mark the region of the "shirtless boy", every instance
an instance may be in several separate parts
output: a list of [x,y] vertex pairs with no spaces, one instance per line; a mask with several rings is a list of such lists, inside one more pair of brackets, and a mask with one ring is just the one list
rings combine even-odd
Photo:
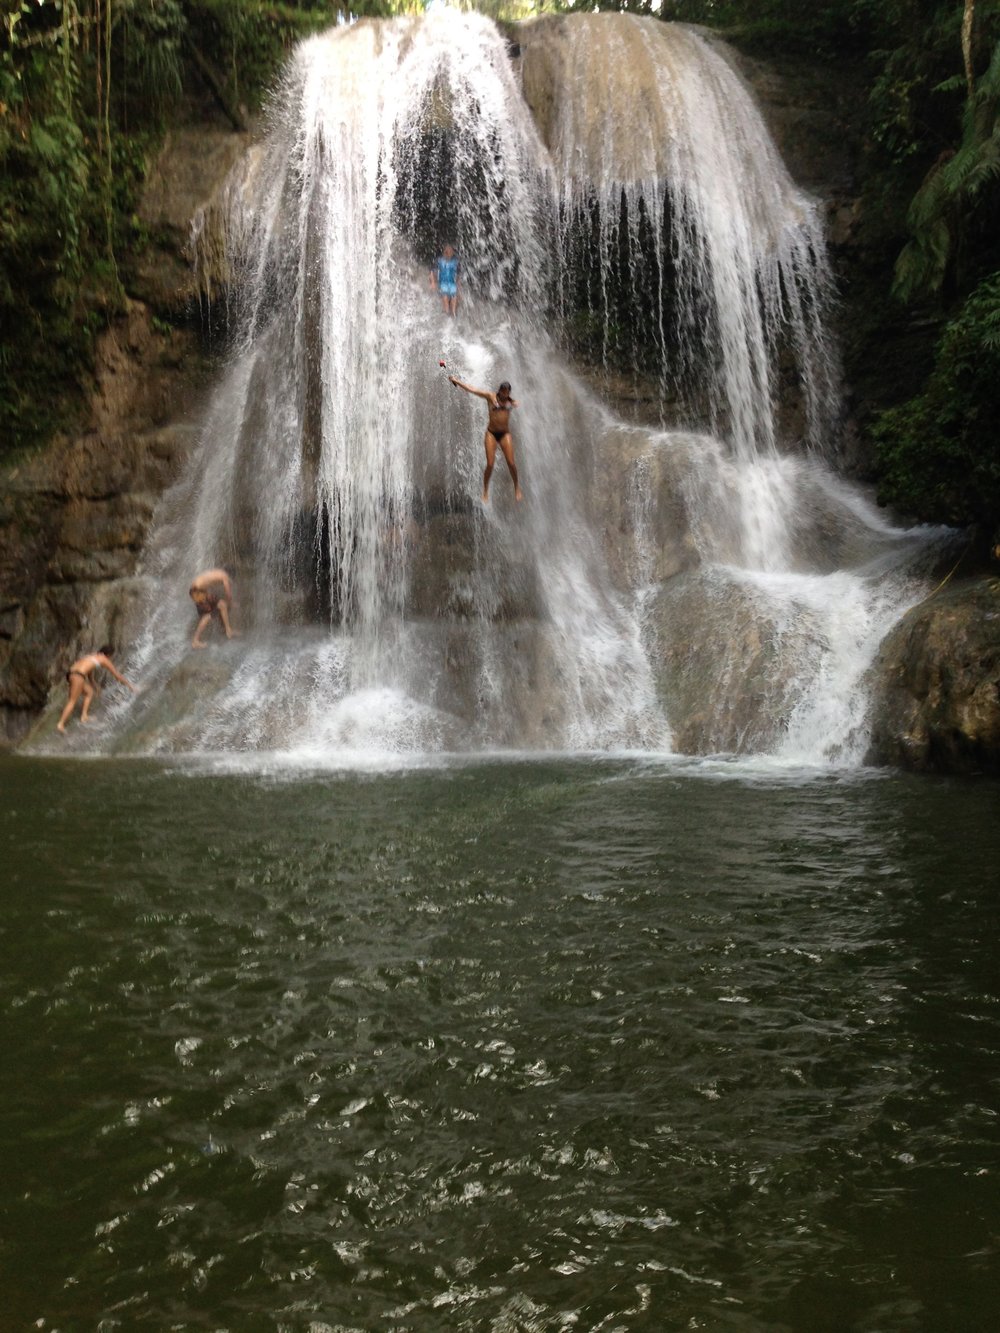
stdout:
[[229,618],[229,611],[233,598],[231,581],[227,572],[220,568],[202,572],[190,583],[189,594],[200,617],[191,644],[192,648],[199,649],[208,647],[203,641],[203,635],[214,615],[218,616],[228,640],[235,636]]
[[489,412],[488,422],[484,438],[486,457],[486,466],[484,471],[482,500],[484,504],[489,502],[489,483],[494,467],[496,451],[498,444],[506,461],[514,487],[515,500],[520,502],[523,497],[514,460],[514,446],[509,424],[510,410],[519,405],[510,395],[510,383],[505,381],[500,384],[496,393],[468,385],[449,375],[449,380],[453,385],[487,401]]
[[66,673],[69,696],[57,726],[59,732],[65,734],[67,722],[71,716],[81,695],[83,699],[80,721],[86,724],[89,720],[89,711],[96,692],[90,677],[98,667],[105,670],[136,694],[136,687],[117,671],[111,660],[112,649],[107,645],[98,652],[89,654],[76,660]]

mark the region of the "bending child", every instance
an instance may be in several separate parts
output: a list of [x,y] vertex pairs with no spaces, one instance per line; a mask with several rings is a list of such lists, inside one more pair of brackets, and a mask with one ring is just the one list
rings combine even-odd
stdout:
[[83,698],[80,721],[85,724],[89,721],[89,711],[96,692],[91,676],[97,668],[105,669],[118,681],[136,693],[136,687],[117,671],[111,659],[112,648],[106,645],[98,652],[89,654],[76,660],[65,674],[68,687],[68,700],[57,724],[57,730],[65,735],[66,725],[82,694]]
[[203,635],[213,616],[217,616],[228,640],[237,633],[232,629],[229,617],[229,609],[233,600],[231,580],[227,572],[220,568],[202,572],[192,582],[188,591],[200,617],[191,644],[192,648],[199,649],[207,647],[203,640]]

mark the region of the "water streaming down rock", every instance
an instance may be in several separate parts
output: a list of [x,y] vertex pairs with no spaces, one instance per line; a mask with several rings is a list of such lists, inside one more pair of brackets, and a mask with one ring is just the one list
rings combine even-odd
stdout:
[[[818,462],[782,452],[775,420],[775,367],[779,354],[794,358],[805,404],[806,443],[817,449],[833,422],[836,371],[822,330],[828,283],[816,210],[789,180],[748,94],[723,57],[692,30],[623,16],[583,16],[524,25],[519,58],[485,18],[446,11],[418,19],[358,23],[302,44],[274,101],[269,132],[233,184],[230,234],[239,339],[205,422],[202,445],[189,474],[170,498],[146,568],[162,601],[149,615],[137,669],[147,689],[119,718],[113,744],[124,749],[290,749],[343,759],[430,749],[630,747],[781,752],[807,759],[858,757],[863,714],[859,681],[881,634],[921,587],[911,567],[927,538],[895,532]],[[664,400],[682,429],[625,427],[582,388],[552,339],[583,295],[607,331],[624,302],[660,368]],[[501,463],[489,508],[478,504],[483,406],[448,386],[439,358],[469,382],[514,384],[516,437],[527,501],[515,507]],[[212,654],[187,654],[189,574],[220,561],[233,567],[244,639]],[[444,239],[458,244],[465,284],[459,320],[447,321],[428,291],[427,266]]]

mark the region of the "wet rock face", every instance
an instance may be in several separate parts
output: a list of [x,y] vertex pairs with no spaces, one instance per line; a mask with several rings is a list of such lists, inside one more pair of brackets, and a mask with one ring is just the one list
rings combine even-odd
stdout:
[[680,753],[770,753],[781,735],[781,723],[802,695],[803,685],[795,666],[816,652],[815,630],[805,612],[793,624],[780,626],[771,609],[746,586],[734,581],[721,569],[692,571],[661,586],[649,609],[649,623],[655,639],[653,663],[661,696],[668,700],[674,745]]
[[528,559],[506,559],[500,569],[494,568],[477,542],[477,516],[467,513],[432,515],[425,524],[412,523],[406,537],[410,550],[411,574],[405,610],[408,617],[462,621],[483,617],[493,622],[510,622],[539,617],[541,604],[536,570]]
[[159,496],[177,476],[194,443],[202,390],[209,367],[198,332],[190,327],[165,328],[156,314],[185,323],[197,308],[199,276],[190,260],[191,218],[221,191],[226,174],[246,148],[249,136],[195,126],[169,134],[147,181],[140,212],[150,240],[124,277],[132,300],[97,346],[95,384],[86,419],[78,436],[57,439],[45,450],[0,471],[0,746],[21,741],[72,660],[102,644],[125,645],[137,624],[141,585],[135,574]]
[[887,637],[873,668],[874,683],[871,761],[921,771],[1000,774],[1000,580],[982,579],[945,589],[909,612]]
[[195,392],[203,366],[193,333],[156,330],[147,307],[130,302],[127,312],[101,340],[90,418],[79,437],[56,440],[47,450],[4,470],[0,484],[0,744],[20,741],[72,660],[102,644],[123,645],[131,632],[139,597],[136,569],[158,496],[175,477],[193,442]]
[[138,215],[149,232],[149,242],[135,260],[128,278],[130,292],[159,313],[174,318],[183,317],[216,287],[222,287],[225,264],[220,235],[225,207],[225,180],[249,147],[250,135],[202,126],[175,129],[168,133],[147,179]]
[[699,559],[683,496],[683,478],[691,450],[685,440],[670,448],[652,448],[647,431],[608,427],[599,438],[595,473],[590,486],[589,505],[594,529],[601,533],[610,576],[619,589],[627,590],[665,581],[696,565]]

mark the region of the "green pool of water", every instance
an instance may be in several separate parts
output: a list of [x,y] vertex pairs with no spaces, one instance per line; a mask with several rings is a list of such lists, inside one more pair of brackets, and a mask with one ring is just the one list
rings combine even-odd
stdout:
[[369,775],[11,758],[0,762],[0,993],[6,1073],[0,1085],[0,1328],[60,1330],[708,1330],[936,1333],[993,1329],[1000,1304],[1000,972],[995,941],[1000,833],[998,786],[876,775],[784,775],[731,766],[604,760],[492,762]]

